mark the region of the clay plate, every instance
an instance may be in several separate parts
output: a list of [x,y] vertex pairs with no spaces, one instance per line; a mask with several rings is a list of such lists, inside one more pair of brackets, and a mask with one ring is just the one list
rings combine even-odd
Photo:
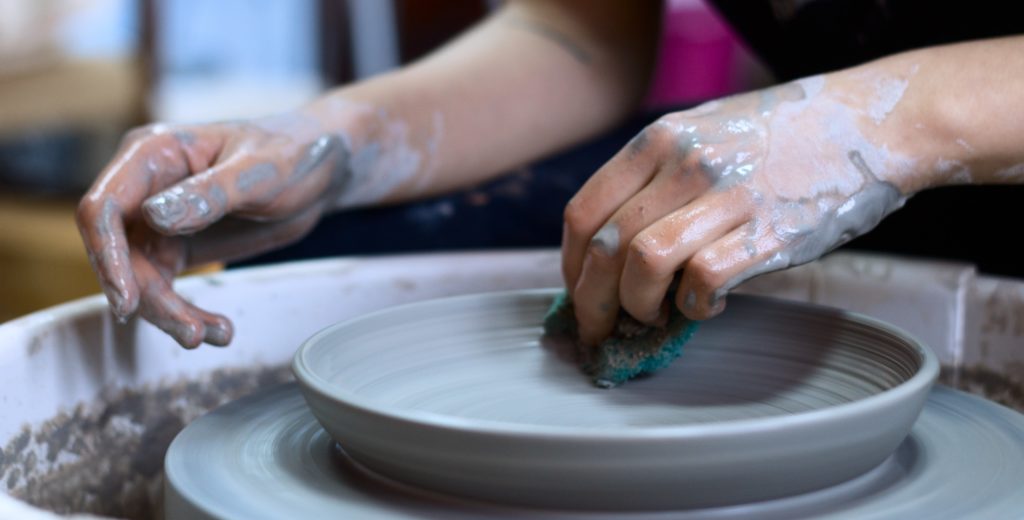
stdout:
[[542,337],[540,321],[557,291],[533,290],[463,296],[396,307],[331,326],[302,344],[292,366],[312,413],[352,459],[376,473],[418,488],[480,500],[531,507],[627,511],[710,508],[762,501],[815,491],[840,484],[879,466],[904,439],[921,410],[939,369],[934,354],[907,335],[875,320],[833,309],[761,298],[734,296],[724,315],[704,323],[680,360],[660,374],[610,390],[595,388],[570,359],[568,345]]

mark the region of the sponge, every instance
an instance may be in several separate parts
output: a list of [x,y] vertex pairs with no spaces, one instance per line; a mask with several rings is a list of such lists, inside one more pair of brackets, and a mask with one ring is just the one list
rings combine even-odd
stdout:
[[621,310],[612,335],[595,348],[585,348],[578,341],[577,324],[575,319],[572,300],[565,292],[557,296],[544,319],[544,331],[549,336],[570,336],[576,344],[583,371],[591,376],[595,385],[604,388],[611,388],[640,375],[652,373],[666,367],[682,354],[682,346],[694,335],[699,322],[687,319],[672,305],[667,323],[660,327],[648,326],[636,320]]

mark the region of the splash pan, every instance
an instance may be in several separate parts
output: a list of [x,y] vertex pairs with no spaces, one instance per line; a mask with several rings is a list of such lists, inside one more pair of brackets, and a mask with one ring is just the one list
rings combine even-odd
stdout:
[[754,297],[734,297],[724,315],[704,324],[679,361],[659,374],[612,390],[595,389],[567,355],[569,346],[542,337],[541,320],[557,291],[535,290],[463,296],[395,307],[329,327],[308,340],[296,355],[293,367],[312,413],[353,460],[380,475],[423,489],[480,500],[531,507],[628,511],[718,507],[775,499],[834,486],[876,468],[900,445],[920,412],[939,369],[932,352],[896,329],[871,319],[822,307]]

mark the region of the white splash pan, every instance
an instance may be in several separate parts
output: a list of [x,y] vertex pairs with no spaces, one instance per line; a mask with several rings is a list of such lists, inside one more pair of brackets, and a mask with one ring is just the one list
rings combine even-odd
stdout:
[[[488,291],[554,286],[560,283],[558,252],[547,251],[441,254],[313,261],[238,270],[186,279],[177,284],[180,291],[199,305],[225,313],[236,323],[236,340],[227,350],[208,347],[186,352],[155,328],[141,321],[117,326],[99,295],[74,301],[0,325],[0,399],[4,412],[0,417],[0,446],[6,445],[27,426],[32,427],[80,404],[92,402],[111,388],[137,388],[183,378],[196,378],[215,369],[285,365],[301,342],[313,333],[337,321],[396,304],[444,296]],[[1024,346],[1016,332],[1024,323],[1015,313],[1003,318],[1004,302],[1019,310],[1024,299],[1024,283],[975,277],[972,267],[859,255],[841,254],[800,269],[761,278],[746,290],[848,308],[894,323],[932,346],[943,363],[955,367],[965,360],[984,366],[989,356],[998,361],[1024,360]],[[21,502],[0,492],[0,518],[50,519],[65,518]],[[987,345],[984,352],[963,349],[965,339]],[[1001,319],[994,328],[992,315]],[[995,301],[991,309],[980,304]]]

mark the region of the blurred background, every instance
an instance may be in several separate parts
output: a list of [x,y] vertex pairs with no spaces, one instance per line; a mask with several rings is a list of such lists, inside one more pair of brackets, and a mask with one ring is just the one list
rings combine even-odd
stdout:
[[[75,204],[114,152],[121,135],[132,127],[154,121],[193,122],[259,116],[296,107],[328,87],[385,71],[420,57],[479,20],[500,3],[484,0],[33,0],[0,0],[0,321],[98,291],[73,222]],[[686,20],[664,36],[675,51],[665,54],[673,66],[661,68],[650,98],[651,108],[713,97],[769,80],[717,17],[699,0],[667,2],[667,13]],[[513,245],[551,245],[549,237],[526,237]],[[683,69],[704,71],[702,75],[671,73]],[[618,142],[603,146],[612,154]],[[632,130],[620,132],[625,139]]]
[[[155,121],[194,122],[260,116],[294,108],[327,88],[383,72],[423,56],[501,5],[497,0],[0,0],[0,321],[98,291],[72,219],[77,201],[114,152],[122,133],[135,126]],[[559,245],[563,205],[592,172],[656,116],[727,94],[772,85],[773,76],[705,0],[665,0],[659,59],[646,103],[637,114],[609,133],[558,155],[520,168],[493,182],[460,193],[395,208],[361,210],[330,216],[301,243],[248,261],[244,265],[323,256],[462,249],[549,247]],[[1024,276],[1024,254],[1007,241],[1024,186],[941,189],[919,194],[875,230],[847,247],[965,261],[990,274]],[[855,42],[872,35],[873,18],[842,14],[854,8],[871,13],[881,5],[872,1],[838,0],[812,3],[828,7],[831,18],[850,27],[827,31],[809,8],[806,19],[793,18],[818,41],[832,33],[849,35]],[[829,47],[812,45],[794,30],[790,47],[804,50],[790,60],[810,70],[828,70],[840,56]],[[879,48],[844,58],[843,66],[899,49]],[[958,33],[944,30],[937,41],[956,39]]]

